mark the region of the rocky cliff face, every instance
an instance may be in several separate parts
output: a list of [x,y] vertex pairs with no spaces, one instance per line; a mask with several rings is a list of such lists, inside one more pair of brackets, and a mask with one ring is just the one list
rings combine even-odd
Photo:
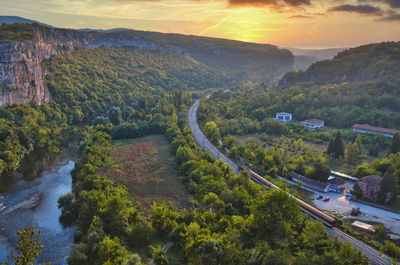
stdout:
[[116,33],[86,32],[82,32],[74,30],[54,29],[38,26],[33,26],[34,38],[30,40],[13,43],[8,43],[0,44],[0,106],[15,103],[19,104],[32,101],[38,104],[49,101],[51,96],[44,82],[45,70],[41,67],[41,63],[44,59],[48,59],[53,55],[65,52],[70,52],[77,48],[119,47],[136,47],[140,49],[161,50],[176,52],[182,51],[161,46],[152,41]]

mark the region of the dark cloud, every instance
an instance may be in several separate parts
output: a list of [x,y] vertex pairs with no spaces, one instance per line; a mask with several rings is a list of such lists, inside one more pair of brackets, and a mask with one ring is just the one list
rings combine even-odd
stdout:
[[395,14],[393,15],[389,15],[391,16],[384,17],[378,20],[381,21],[400,21],[400,14]]
[[278,8],[287,7],[295,7],[306,6],[311,5],[311,4],[310,0],[229,0],[230,5],[245,5],[266,6],[270,6]]
[[385,2],[391,6],[391,7],[396,8],[400,8],[400,1],[398,0],[386,0]]
[[358,0],[358,2],[364,3],[368,3],[375,2],[384,3],[388,5],[393,8],[400,8],[400,0]]
[[380,8],[369,5],[357,5],[343,4],[345,5],[341,5],[333,7],[328,10],[330,12],[347,12],[356,13],[364,15],[376,15],[381,16],[383,15],[383,11]]

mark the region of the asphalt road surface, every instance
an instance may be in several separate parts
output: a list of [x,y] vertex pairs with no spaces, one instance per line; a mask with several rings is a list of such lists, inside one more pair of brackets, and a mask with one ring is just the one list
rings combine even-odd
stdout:
[[[199,105],[199,101],[197,101],[189,108],[187,115],[187,119],[188,125],[191,131],[196,143],[205,151],[209,151],[213,158],[218,159],[222,159],[232,170],[235,174],[239,174],[239,169],[237,165],[218,150],[205,136],[200,129],[197,120],[197,112]],[[328,234],[333,237],[337,237],[338,240],[352,243],[354,247],[362,251],[363,254],[368,258],[370,263],[376,265],[388,265],[392,264],[387,261],[388,256],[382,256],[378,251],[366,244],[356,239],[340,230],[336,228],[332,228],[326,227]]]
[[188,112],[187,117],[188,125],[192,132],[192,136],[193,136],[197,144],[205,151],[209,151],[213,158],[218,159],[222,159],[232,170],[235,174],[239,174],[239,169],[237,165],[231,160],[228,158],[215,147],[205,136],[200,129],[198,125],[196,116],[199,105],[199,101],[196,101],[196,103],[192,105]]

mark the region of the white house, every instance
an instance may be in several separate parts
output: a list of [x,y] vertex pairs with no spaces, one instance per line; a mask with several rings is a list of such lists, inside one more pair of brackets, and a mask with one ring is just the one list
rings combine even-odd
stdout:
[[291,113],[281,112],[280,113],[276,113],[276,117],[274,118],[275,120],[283,123],[287,123],[292,121],[292,115]]
[[324,126],[324,122],[323,120],[315,119],[307,119],[309,120],[302,121],[301,124],[302,124],[307,128],[310,130],[314,130],[325,127]]

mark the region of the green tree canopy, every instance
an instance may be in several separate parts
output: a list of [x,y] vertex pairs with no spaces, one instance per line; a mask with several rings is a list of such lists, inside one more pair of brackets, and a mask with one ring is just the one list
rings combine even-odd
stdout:
[[400,133],[396,133],[393,137],[389,148],[388,154],[400,152]]
[[343,144],[341,131],[337,131],[334,138],[330,141],[328,146],[327,151],[328,154],[332,154],[335,158],[343,157],[344,155],[344,146]]

